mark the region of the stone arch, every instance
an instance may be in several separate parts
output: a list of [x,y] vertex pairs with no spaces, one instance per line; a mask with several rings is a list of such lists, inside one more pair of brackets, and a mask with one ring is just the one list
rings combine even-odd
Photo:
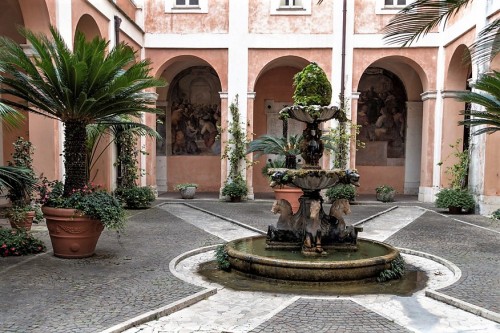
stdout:
[[87,40],[90,40],[96,37],[102,37],[102,35],[98,25],[94,18],[91,15],[87,14],[83,14],[79,19],[75,30],[80,32],[83,33]]
[[459,139],[462,141],[460,149],[466,149],[469,145],[469,128],[464,126],[459,126],[457,123],[465,117],[459,113],[468,107],[465,103],[455,99],[457,92],[470,90],[469,84],[469,80],[472,76],[472,68],[471,63],[463,60],[467,58],[469,51],[467,46],[463,44],[458,44],[451,52],[447,66],[447,70],[445,74],[444,89],[442,93],[443,101],[443,117],[444,121],[440,124],[442,133],[441,148],[441,159],[443,162],[440,169],[440,186],[448,186],[449,177],[445,172],[449,166],[456,162],[453,157],[447,158],[453,154],[453,148],[449,145],[454,145]]
[[[256,138],[264,134],[268,134],[278,136],[282,136],[283,132],[283,125],[282,121],[278,119],[278,113],[284,106],[293,104],[292,96],[294,91],[293,84],[293,76],[311,62],[299,56],[283,56],[272,60],[263,66],[256,76],[253,88],[256,94],[253,106],[252,133],[254,133]],[[275,156],[260,156],[258,164],[252,169],[252,176],[254,191],[258,196],[259,193],[272,192],[268,179],[262,173],[262,168],[266,163],[267,158],[275,159]],[[289,120],[288,127],[288,135],[301,134],[304,124],[293,120]]]
[[[157,131],[163,135],[165,140],[157,142],[157,183],[160,191],[172,190],[174,186],[180,183],[198,183],[200,191],[218,191],[220,187],[220,153],[221,146],[220,141],[217,137],[217,126],[220,126],[221,112],[221,102],[220,93],[222,89],[221,81],[215,69],[204,59],[190,55],[182,55],[171,59],[160,67],[161,71],[160,76],[168,82],[168,86],[157,89],[158,97],[157,106],[166,112],[158,117]],[[193,165],[200,166],[200,172],[193,172]]]
[[360,94],[356,104],[353,108],[353,119],[357,124],[362,126],[358,138],[366,144],[365,148],[354,152],[355,166],[364,177],[359,193],[372,193],[376,187],[385,184],[393,187],[400,193],[417,195],[420,183],[420,167],[421,163],[423,106],[421,95],[427,85],[427,77],[421,67],[411,59],[399,56],[388,56],[375,61],[366,68],[357,83],[357,90]]

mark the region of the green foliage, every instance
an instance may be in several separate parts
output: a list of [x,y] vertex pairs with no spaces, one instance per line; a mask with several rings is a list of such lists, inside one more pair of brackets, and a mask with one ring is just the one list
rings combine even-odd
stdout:
[[302,135],[291,135],[290,138],[278,137],[266,134],[250,142],[248,148],[247,153],[257,152],[256,157],[266,154],[273,154],[281,156],[284,156],[288,154],[292,155],[296,155],[300,154],[300,149],[299,145],[302,139]]
[[[344,123],[340,123],[338,127],[330,128],[321,138],[324,145],[324,149],[335,156],[333,163],[333,168],[337,168],[346,169],[348,166],[348,159],[350,143],[353,138],[353,132],[358,136],[361,126],[354,124],[350,121]],[[356,148],[365,148],[365,143],[356,139]]]
[[381,185],[376,188],[377,200],[384,202],[390,202],[394,201],[394,196],[395,192],[394,188],[388,185]]
[[316,63],[312,62],[294,76],[294,80],[293,84],[295,87],[293,98],[295,104],[298,105],[308,106],[313,105],[329,105],[332,97],[332,90],[331,85],[325,73]]
[[81,211],[83,214],[99,220],[106,228],[119,231],[124,228],[126,215],[124,209],[118,199],[114,197],[99,187],[92,184],[86,185],[80,189],[73,189],[71,196],[64,196],[64,185],[59,181],[49,182],[48,186],[52,186],[51,189],[44,190],[46,194],[42,203],[49,207],[64,208],[71,208]]
[[115,197],[124,204],[126,208],[134,209],[149,208],[156,198],[155,193],[152,187],[148,186],[139,187],[134,185],[133,187],[123,188],[117,188],[114,193]]
[[[469,103],[473,103],[471,109],[460,112],[466,116],[464,121],[460,121],[459,124],[471,127],[480,126],[484,127],[472,132],[473,135],[479,135],[484,133],[491,134],[500,131],[500,72],[494,70],[492,74],[484,74],[472,85],[475,90],[460,93],[458,96],[459,100]],[[485,108],[477,110],[475,109],[477,106]]]
[[375,189],[377,194],[386,194],[391,192],[394,191],[394,188],[388,185],[382,185],[380,186],[379,186]]
[[[118,187],[125,186],[133,186],[140,175],[140,171],[137,166],[137,158],[139,154],[148,154],[138,149],[136,144],[137,140],[140,136],[147,136],[158,140],[162,140],[161,135],[153,129],[144,124],[134,121],[130,115],[117,116],[105,121],[100,121],[94,124],[90,124],[86,126],[87,137],[86,144],[87,164],[88,180],[98,160],[112,144],[116,144],[118,152],[117,161],[114,165],[119,167],[120,173],[118,180],[117,178]],[[104,146],[98,145],[104,137],[110,137],[109,142]]]
[[46,250],[44,243],[40,240],[36,238],[31,234],[24,231],[19,230],[15,230],[0,228],[0,256],[4,257],[11,256],[16,256],[40,253]]
[[340,183],[335,186],[328,189],[325,194],[330,200],[334,201],[338,199],[347,199],[350,201],[354,201],[356,196],[356,191],[355,186],[354,186],[350,184],[344,184]]
[[224,244],[220,244],[222,245],[217,246],[215,253],[215,258],[219,269],[226,271],[230,271],[231,267],[230,268],[230,263],[228,259],[229,257],[226,249]]
[[391,262],[391,268],[385,270],[380,273],[379,277],[377,277],[377,282],[384,282],[390,280],[399,279],[403,277],[405,273],[405,262],[402,256],[398,255],[396,259]]
[[[109,42],[99,37],[87,41],[83,33],[77,32],[72,50],[67,47],[63,38],[54,27],[50,27],[50,37],[42,34],[38,34],[26,29],[21,29],[20,33],[32,47],[34,52],[28,55],[18,43],[6,37],[0,37],[0,68],[5,75],[0,76],[0,102],[18,109],[39,114],[62,121],[65,126],[64,159],[65,167],[65,196],[70,196],[73,189],[81,189],[88,181],[85,144],[87,135],[86,126],[93,123],[109,120],[116,116],[158,111],[151,107],[155,102],[154,94],[146,90],[164,85],[163,81],[156,79],[149,75],[150,64],[148,60],[136,61],[136,54],[130,46],[122,42],[109,51]],[[23,103],[16,102],[17,98],[4,98],[10,95],[21,99]]]
[[19,136],[13,144],[14,148],[14,152],[11,154],[12,160],[8,162],[8,166],[16,168],[23,169],[26,177],[19,178],[19,182],[12,183],[8,190],[7,198],[10,200],[13,206],[29,206],[34,199],[33,191],[37,181],[32,164],[33,160],[32,156],[34,152],[34,148],[30,142]]
[[32,205],[15,205],[7,209],[6,215],[9,219],[15,223],[21,222],[25,221],[29,212],[35,212],[35,215],[33,221],[35,224],[43,220],[43,214],[41,210],[41,206],[38,204],[34,204]]
[[285,159],[281,158],[277,158],[273,160],[272,159],[268,159],[268,160],[261,170],[263,176],[265,177],[269,177],[268,172],[269,169],[280,168],[285,168]]
[[497,209],[497,210],[493,212],[491,218],[495,220],[500,220],[500,209]]
[[247,195],[248,190],[243,175],[244,170],[243,165],[244,165],[248,168],[252,163],[246,156],[246,148],[248,141],[241,127],[239,110],[238,105],[238,96],[236,96],[235,101],[230,106],[230,110],[232,121],[228,129],[229,137],[228,141],[226,143],[221,159],[228,159],[230,165],[228,178],[225,183],[222,193],[223,196],[238,197],[242,197]]
[[[454,149],[454,152],[445,159],[446,160],[452,156],[454,156],[458,161],[454,164],[446,168],[445,173],[450,176],[450,182],[451,188],[456,189],[463,189],[467,186],[466,181],[468,172],[469,158],[469,153],[467,149],[462,151],[460,149],[460,144],[462,140],[458,139],[455,143],[449,146]],[[438,165],[441,166],[444,162],[439,162]]]
[[192,183],[181,183],[183,184],[179,184],[175,186],[175,190],[183,190],[189,187],[193,187],[197,188],[198,186],[198,184]]
[[438,193],[436,195],[436,199],[435,203],[438,208],[460,207],[467,211],[472,211],[475,207],[475,201],[472,195],[469,191],[463,189],[457,188],[453,188],[449,189],[443,189]]
[[246,184],[244,180],[240,179],[235,180],[230,182],[226,182],[222,190],[222,195],[235,198],[233,197],[245,197],[248,193],[248,189]]

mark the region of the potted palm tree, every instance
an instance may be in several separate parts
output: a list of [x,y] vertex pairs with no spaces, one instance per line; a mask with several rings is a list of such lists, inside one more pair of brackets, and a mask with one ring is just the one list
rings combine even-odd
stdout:
[[[267,177],[269,177],[268,170],[279,168],[297,169],[297,155],[300,154],[300,149],[299,145],[302,139],[302,135],[292,135],[288,138],[284,137],[277,137],[270,135],[263,135],[258,138],[250,142],[246,153],[257,153],[256,157],[266,154],[271,154],[278,155],[278,159],[269,161],[266,164],[263,169],[263,174]],[[284,199],[290,202],[293,212],[296,213],[300,205],[299,200],[303,193],[301,189],[288,186],[271,181],[271,186],[274,191],[276,200]]]
[[[149,76],[149,61],[136,61],[135,53],[127,44],[121,43],[108,52],[108,42],[98,36],[88,42],[82,33],[76,32],[73,51],[67,47],[62,37],[54,27],[50,27],[50,37],[21,28],[20,33],[34,49],[34,56],[28,56],[16,42],[5,37],[0,37],[0,69],[8,75],[0,76],[0,102],[20,110],[32,112],[61,121],[64,125],[64,142],[63,146],[65,174],[64,184],[61,190],[48,196],[43,208],[55,255],[67,258],[87,257],[93,255],[97,241],[104,226],[113,229],[123,229],[125,215],[121,204],[108,193],[88,184],[89,180],[86,165],[87,156],[85,146],[88,125],[108,121],[117,116],[142,112],[156,112],[151,106],[155,101],[154,95],[144,90],[164,85],[162,81]],[[60,244],[58,240],[65,239],[64,230],[71,230],[72,240]],[[10,95],[20,99],[27,103],[19,103],[5,97]],[[90,230],[92,235],[83,235],[84,230]],[[82,220],[83,226],[76,225],[77,220]],[[63,222],[71,225],[62,226]]]

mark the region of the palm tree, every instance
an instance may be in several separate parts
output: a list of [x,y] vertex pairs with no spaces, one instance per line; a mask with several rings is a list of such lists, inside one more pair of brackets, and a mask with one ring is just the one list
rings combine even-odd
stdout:
[[[156,112],[150,105],[154,104],[153,94],[144,90],[164,85],[162,81],[149,76],[149,61],[136,61],[134,51],[124,43],[120,43],[108,53],[108,42],[98,37],[88,42],[82,33],[77,32],[73,51],[69,50],[62,37],[54,27],[50,27],[51,39],[47,36],[22,28],[20,32],[32,46],[34,50],[34,56],[29,57],[17,43],[5,37],[0,37],[0,71],[9,74],[0,77],[1,102],[17,109],[37,113],[64,123],[64,157],[65,173],[64,195],[69,196],[72,190],[81,188],[87,183],[86,156],[85,142],[87,137],[86,126],[93,123],[109,121],[117,116],[142,112]],[[11,95],[26,101],[21,103],[2,97],[6,95]]]
[[[385,28],[385,34],[384,39],[390,44],[398,44],[402,46],[408,46],[436,28],[443,22],[445,23],[462,9],[469,7],[474,0],[416,0],[398,12]],[[484,27],[479,33],[476,42],[470,45],[469,49],[471,59],[479,63],[485,62],[494,58],[500,50],[500,19],[495,19]]]
[[[117,143],[126,136],[126,138],[130,138],[134,140],[138,137],[146,135],[157,140],[162,140],[161,136],[157,131],[142,123],[135,122],[127,115],[122,115],[108,121],[87,125],[87,139],[86,143],[87,159],[87,167],[88,173],[87,177],[89,178],[90,174],[96,163],[106,150],[110,146],[114,143],[118,145]],[[111,140],[99,151],[98,150],[99,144],[105,136],[110,136]],[[119,160],[123,158],[124,153],[118,146],[118,152]]]
[[[460,10],[470,5],[473,0],[417,0],[398,12],[385,28],[385,39],[392,44],[399,44],[403,46],[408,46],[437,27],[441,22],[445,23]],[[500,78],[497,71],[492,75],[482,75],[474,85],[475,91],[465,92],[459,95],[459,99],[465,102],[473,103],[472,107],[481,106],[484,110],[467,110],[460,112],[466,116],[466,120],[458,122],[460,125],[473,126],[488,126],[471,133],[475,136],[484,133],[492,134],[500,129]],[[495,19],[487,25],[479,32],[477,40],[469,46],[470,60],[482,63],[492,60],[500,51],[500,19]]]

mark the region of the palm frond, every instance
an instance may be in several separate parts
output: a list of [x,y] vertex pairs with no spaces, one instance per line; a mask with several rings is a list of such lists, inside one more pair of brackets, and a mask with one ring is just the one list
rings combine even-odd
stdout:
[[482,64],[492,60],[500,51],[500,19],[496,19],[481,30],[476,41],[469,46],[470,54],[465,54],[465,61],[473,61],[479,64]]
[[388,44],[398,44],[402,46],[408,46],[437,27],[443,22],[445,23],[461,9],[470,4],[472,0],[418,0],[408,5],[395,15],[384,29],[385,36],[384,37]]
[[29,190],[33,188],[36,182],[32,175],[31,170],[23,168],[12,166],[0,166],[0,192],[3,192],[4,190],[21,188]]
[[289,139],[282,137],[277,137],[270,135],[263,135],[258,138],[250,142],[247,151],[247,153],[257,152],[256,157],[266,154],[274,154],[283,156],[287,154],[291,154],[296,155],[300,152],[299,148],[299,144],[302,139],[302,135],[292,135]]
[[[494,73],[490,75],[485,74],[478,79],[473,85],[474,91],[466,92],[459,94],[458,99],[464,102],[471,103],[472,107],[470,110],[461,111],[461,114],[466,116],[465,120],[459,122],[459,124],[471,127],[480,126],[484,127],[472,132],[473,135],[479,135],[485,133],[491,134],[500,130],[500,72],[494,71]],[[478,106],[482,107],[482,109],[473,109]]]

